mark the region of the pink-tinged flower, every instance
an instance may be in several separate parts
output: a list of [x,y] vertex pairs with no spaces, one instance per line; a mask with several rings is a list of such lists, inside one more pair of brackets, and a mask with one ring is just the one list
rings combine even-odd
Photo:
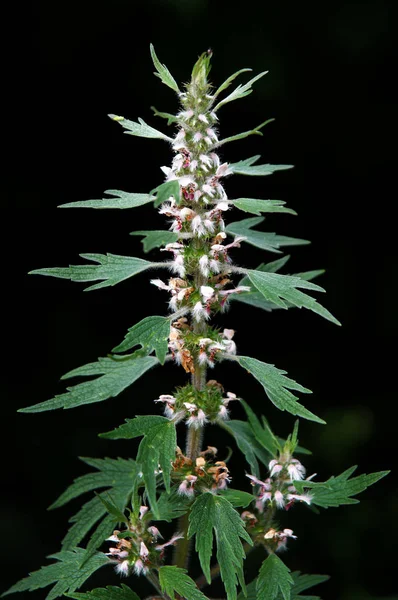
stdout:
[[214,188],[208,184],[204,184],[201,189],[202,189],[203,193],[207,194],[208,196],[213,197],[215,192]]
[[253,486],[256,484],[262,487],[266,486],[265,485],[265,483],[257,478],[256,476],[248,474],[246,474],[246,478],[247,476],[251,481]]
[[141,575],[142,574],[146,574],[148,571],[148,569],[140,559],[137,559],[134,564],[134,571],[137,576]]
[[223,332],[223,337],[227,339],[232,340],[235,334],[235,330],[231,329],[224,329]]
[[287,468],[289,474],[292,481],[296,480],[300,480],[304,479],[306,471],[304,466],[296,459],[293,459],[290,463]]
[[207,166],[211,168],[213,165],[213,163],[209,156],[208,156],[205,154],[201,154],[199,157],[200,161]]
[[156,540],[159,536],[161,538],[163,537],[160,533],[157,527],[153,526],[149,526],[147,530]]
[[293,530],[286,528],[288,529],[284,529],[282,533],[279,535],[286,537],[290,537],[296,539],[297,539],[297,536],[293,535]]
[[189,120],[194,114],[193,110],[188,110],[186,111],[181,111],[178,115],[178,117],[182,118],[185,120]]
[[198,117],[198,119],[202,122],[206,124],[210,123],[209,122],[205,115],[203,114],[199,114]]
[[219,409],[218,415],[217,415],[219,419],[225,420],[229,419],[229,412],[225,405],[223,404],[222,404]]
[[287,496],[287,500],[289,501],[294,500],[304,502],[308,505],[310,505],[312,501],[313,497],[309,494],[288,494]]
[[208,420],[203,410],[199,409],[196,416],[192,414],[191,415],[187,420],[185,424],[189,427],[193,427],[195,429],[202,427],[203,427],[204,424],[208,422]]
[[205,142],[210,146],[212,145],[212,141],[210,137],[208,136],[207,135],[204,139]]
[[163,550],[167,547],[175,544],[179,539],[183,539],[184,537],[185,536],[180,533],[177,533],[167,542],[166,543],[161,545],[157,545],[155,548],[157,550]]
[[149,551],[144,542],[141,542],[140,547],[140,557],[145,561],[147,558],[149,554]]
[[184,277],[185,275],[184,257],[180,254],[175,254],[174,260],[173,261],[170,265],[170,270],[171,268],[172,272],[177,274],[181,277]]
[[186,409],[191,413],[197,410],[197,405],[193,403],[183,402],[185,403],[183,403]]
[[266,533],[265,532],[264,539],[274,539],[278,534],[278,533],[274,528],[270,528]]
[[118,574],[124,576],[128,576],[129,570],[130,565],[128,560],[124,560],[124,561],[116,565],[115,569]]
[[215,141],[218,141],[218,138],[215,132],[212,128],[207,128],[206,131],[207,135]]
[[198,357],[198,361],[201,366],[206,365],[208,362],[208,357],[205,350],[201,350],[199,353]]
[[214,153],[210,153],[210,156],[213,162],[214,166],[218,168],[220,165],[220,161],[219,157],[216,153],[212,152]]
[[[183,481],[181,483],[178,488],[178,494],[188,496],[186,497],[191,497],[193,496],[195,491],[194,489],[194,485],[197,479],[197,476],[191,475],[187,475]],[[166,544],[164,544],[161,548],[165,546],[170,544],[170,542]],[[159,547],[156,547],[157,550]]]
[[194,194],[194,201],[197,202],[198,202],[198,201],[203,194],[201,190],[196,190]]
[[193,137],[193,141],[196,143],[200,142],[200,141],[203,137],[201,133],[200,132],[196,132]]
[[108,541],[114,542],[119,544],[120,540],[116,534],[115,533],[113,534],[105,540]]
[[274,496],[273,497],[276,504],[278,508],[283,508],[285,505],[285,500],[284,496],[281,491],[278,490],[274,492]]
[[204,225],[209,232],[212,233],[214,232],[215,228],[215,224],[212,220],[208,219],[205,219],[204,221]]
[[143,506],[140,507],[139,512],[139,516],[140,520],[142,519],[144,515],[148,512],[149,508],[148,507],[143,505]]
[[194,159],[194,160],[191,161],[190,166],[190,168],[189,166],[191,172],[192,172],[196,170],[198,165],[198,161]]
[[232,172],[229,168],[229,164],[227,163],[223,163],[223,164],[219,166],[216,172],[216,177],[218,178],[226,176],[232,173]]
[[271,461],[270,465],[273,463],[272,467],[270,466],[270,476],[273,477],[279,474],[283,469],[283,465],[280,464],[275,461]]

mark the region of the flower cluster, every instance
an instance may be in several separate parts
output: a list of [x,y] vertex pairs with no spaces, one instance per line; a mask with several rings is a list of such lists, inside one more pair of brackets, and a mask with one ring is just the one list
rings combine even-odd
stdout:
[[178,494],[191,498],[198,492],[212,491],[213,493],[226,488],[231,479],[225,461],[214,461],[218,449],[213,447],[209,447],[204,451],[194,461],[184,455],[178,447],[177,452],[177,457],[173,465],[172,479],[180,482],[178,486]]
[[[282,453],[278,460],[274,459],[270,461],[269,466],[270,476],[264,481],[259,480],[258,478],[252,475],[247,475],[250,479],[253,485],[259,485],[259,490],[257,496],[256,507],[259,512],[263,512],[265,504],[269,503],[280,509],[284,508],[287,510],[297,501],[303,502],[309,505],[312,499],[311,494],[298,494],[293,482],[304,479],[306,470],[304,466],[297,459],[293,458],[289,455],[285,457]],[[315,474],[307,479],[309,480],[314,477]]]
[[149,524],[148,514],[148,506],[141,506],[137,518],[131,517],[128,529],[122,532],[115,530],[111,536],[106,540],[117,544],[113,547],[110,547],[107,555],[111,557],[112,562],[116,563],[116,571],[121,575],[127,576],[133,571],[137,576],[147,574],[150,568],[156,567],[160,566],[163,559],[165,550],[167,547],[175,545],[176,541],[184,536],[180,534],[175,534],[168,542],[161,544],[158,543],[158,538],[162,538],[158,528]]
[[177,421],[185,420],[186,425],[195,429],[203,426],[207,423],[221,420],[225,420],[229,418],[229,413],[228,406],[231,401],[237,400],[237,396],[232,392],[225,392],[221,384],[214,380],[209,380],[206,385],[204,390],[198,390],[189,384],[176,390],[175,395],[164,394],[159,396],[154,402],[164,404],[164,413],[167,418]]

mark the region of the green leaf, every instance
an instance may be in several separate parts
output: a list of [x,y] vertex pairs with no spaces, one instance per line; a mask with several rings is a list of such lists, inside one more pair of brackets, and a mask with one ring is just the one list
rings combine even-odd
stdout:
[[144,205],[154,201],[154,198],[147,194],[137,193],[129,193],[118,190],[107,190],[103,193],[115,196],[114,198],[107,198],[92,200],[79,201],[66,203],[58,206],[60,208],[83,208],[106,209],[129,209]]
[[297,397],[288,390],[293,390],[305,393],[311,393],[311,391],[285,376],[286,372],[277,368],[273,365],[265,363],[251,357],[237,356],[237,362],[262,384],[267,395],[273,404],[278,408],[283,411],[285,410],[294,415],[300,416],[309,420],[324,424],[325,422],[297,402]]
[[240,198],[232,201],[234,206],[245,212],[257,215],[261,215],[261,213],[287,213],[295,215],[297,214],[294,210],[283,207],[286,203],[280,200],[267,200],[248,198]]
[[30,413],[41,412],[61,408],[68,409],[87,404],[103,401],[116,396],[133,383],[147,371],[160,362],[154,357],[136,357],[132,355],[122,357],[115,357],[99,358],[98,362],[85,365],[66,374],[63,378],[84,375],[102,375],[96,379],[84,382],[67,388],[67,392],[51,399],[26,408],[22,408],[17,412]]
[[149,107],[151,108],[151,109],[154,113],[154,115],[168,120],[167,124],[170,125],[173,123],[180,121],[178,117],[170,113],[158,111],[154,106]]
[[175,600],[175,592],[182,598],[185,598],[189,600],[205,600],[206,596],[198,589],[195,583],[187,574],[187,570],[174,566],[164,566],[159,569],[159,579],[162,591],[173,600]]
[[277,600],[279,595],[282,595],[283,600],[291,600],[291,589],[294,582],[290,574],[290,570],[276,554],[270,554],[263,563],[260,569],[256,587],[257,595],[257,600]]
[[180,188],[178,180],[171,180],[163,183],[151,190],[150,195],[156,193],[155,207],[157,207],[167,200],[172,196],[173,196],[178,206],[180,203]]
[[178,494],[178,486],[174,486],[168,494],[165,490],[162,492],[157,502],[158,510],[158,516],[157,520],[163,520],[170,523],[173,520],[178,518],[183,515],[188,511],[191,500],[188,498]]
[[255,156],[229,165],[229,169],[232,173],[236,174],[254,176],[263,176],[272,174],[276,171],[289,169],[293,168],[293,165],[277,165],[267,164],[251,166],[261,158],[260,154]]
[[222,426],[228,433],[233,436],[238,447],[244,456],[250,467],[252,473],[259,477],[260,475],[258,460],[263,464],[267,466],[272,457],[264,449],[257,441],[254,437],[254,435],[249,423],[239,420],[230,420],[223,423]]
[[156,69],[155,76],[159,77],[163,83],[172,89],[178,94],[180,91],[178,86],[176,82],[165,65],[161,64],[159,60],[156,55],[153,44],[150,44],[150,51],[153,63]]
[[266,300],[271,302],[282,308],[288,308],[287,302],[299,308],[306,308],[334,323],[340,326],[340,322],[326,309],[313,298],[296,288],[302,288],[315,291],[325,291],[320,286],[304,280],[296,276],[292,276],[263,272],[255,270],[248,270],[247,275],[250,281]]
[[276,120],[272,118],[265,121],[261,124],[253,129],[224,139],[214,144],[213,144],[212,148],[216,148],[227,143],[238,140],[243,139],[251,135],[263,135],[260,130],[265,126],[270,123]]
[[105,588],[97,588],[85,593],[66,594],[67,597],[77,600],[140,600],[138,596],[128,587],[124,584],[121,584],[121,587],[112,586],[108,586]]
[[169,142],[173,142],[173,139],[159,131],[146,124],[141,118],[138,118],[138,123],[113,114],[107,115],[114,121],[118,122],[122,127],[128,130],[125,133],[136,136],[141,137],[157,139],[162,139]]
[[4,596],[15,592],[32,591],[55,584],[47,596],[45,600],[52,600],[61,596],[67,593],[73,592],[83,585],[84,582],[97,570],[101,567],[107,564],[111,564],[107,556],[101,553],[97,553],[85,561],[86,555],[86,551],[80,548],[76,548],[71,551],[62,551],[48,557],[56,560],[56,562],[41,568],[40,570],[32,572],[28,577],[23,579],[14,585],[8,590],[1,595]]
[[166,245],[166,244],[176,242],[178,239],[178,234],[170,231],[156,230],[150,231],[135,231],[130,233],[130,235],[135,236],[144,236],[144,239],[142,241],[145,254],[155,248],[159,248]]
[[333,476],[324,482],[306,481],[299,482],[295,480],[294,484],[299,493],[303,492],[304,488],[311,488],[312,503],[323,508],[334,507],[342,505],[357,504],[359,500],[352,498],[366,489],[387,475],[390,471],[382,471],[369,474],[365,474],[349,479],[357,467],[353,466],[338,476]]
[[[264,71],[253,78],[250,81],[243,85],[239,84],[237,88],[215,106],[213,110],[215,112],[224,105],[230,102],[244,97],[252,93],[252,85],[258,80],[268,73],[268,71]],[[234,78],[239,74],[247,69],[239,71],[224,82],[221,87],[222,89],[226,89]],[[217,94],[222,90],[217,90],[216,95]]]
[[237,600],[236,587],[239,583],[244,587],[243,570],[243,562],[245,555],[242,545],[241,538],[252,545],[251,539],[246,531],[242,520],[239,514],[225,498],[206,492],[198,497],[192,507],[189,519],[190,523],[188,537],[196,536],[195,547],[199,555],[200,563],[207,582],[211,583],[210,562],[212,554],[213,536],[213,529],[216,540],[217,548],[217,560],[220,566],[220,574],[226,590],[228,600]]
[[291,591],[292,593],[292,600],[299,600],[304,597],[297,595],[304,591],[318,585],[329,580],[330,576],[326,575],[306,574],[302,574],[298,571],[292,573],[292,577],[294,581],[294,584]]
[[153,266],[153,263],[142,259],[110,254],[105,255],[101,254],[80,254],[81,257],[91,261],[99,263],[98,265],[71,265],[65,268],[59,267],[35,269],[28,274],[36,274],[61,278],[73,281],[84,282],[102,280],[102,282],[85,288],[85,291],[93,290],[115,285]]
[[256,497],[251,494],[247,492],[230,488],[221,491],[220,495],[224,498],[230,502],[233,507],[241,507],[245,508],[251,503],[256,500]]
[[234,81],[237,76],[244,72],[250,72],[253,70],[250,68],[244,68],[229,76],[224,82],[217,90],[214,94],[213,97],[214,99],[223,91],[229,87],[232,82],[233,81]]
[[[51,510],[62,506],[85,493],[106,488],[114,504],[123,512],[129,503],[134,489],[139,483],[138,468],[134,460],[114,459],[103,459],[81,458],[85,463],[95,468],[99,472],[91,472],[77,478],[49,508]],[[63,549],[69,550],[78,545],[97,522],[102,519],[92,534],[87,547],[88,555],[96,550],[110,534],[114,528],[114,520],[106,514],[107,510],[99,497],[95,496],[85,503],[79,511],[69,520],[73,524],[62,543]]]
[[109,514],[116,523],[123,523],[127,525],[128,521],[124,514],[124,512],[120,510],[118,506],[113,502],[111,497],[106,498],[98,494],[98,497],[106,509]]
[[245,239],[243,241],[261,249],[277,253],[279,252],[279,248],[283,246],[302,245],[309,244],[310,242],[306,240],[284,236],[281,236],[274,233],[256,231],[251,228],[264,221],[264,217],[253,217],[234,222],[227,225],[226,230],[227,233],[238,236],[243,236]]
[[263,424],[261,424],[259,420],[248,404],[241,399],[241,403],[247,415],[249,424],[258,443],[273,457],[275,456],[277,452],[281,450],[278,440],[271,430],[265,418],[263,418]]
[[149,355],[154,349],[160,363],[164,364],[166,354],[168,347],[168,339],[170,332],[170,321],[169,317],[153,316],[145,318],[141,321],[129,329],[123,341],[111,351],[116,352],[123,352],[131,349],[139,344]]
[[170,491],[170,482],[171,464],[175,459],[175,454],[177,445],[175,424],[171,421],[163,417],[155,415],[150,415],[146,416],[138,416],[134,419],[128,419],[124,424],[112,431],[99,435],[107,439],[132,439],[136,437],[145,436],[140,444],[137,457],[137,462],[141,467],[148,496],[155,518],[159,518],[159,513],[156,498],[156,472],[161,467],[164,484],[167,491]]
[[[274,303],[266,300],[261,292],[254,291],[240,293],[232,296],[231,301],[237,301],[268,311],[270,311],[282,308]],[[273,273],[279,271],[286,263],[290,256],[288,255],[275,261],[265,264],[261,264],[256,270]],[[324,270],[314,270],[303,273],[295,274],[293,275],[305,280],[309,281],[324,273]],[[245,286],[250,284],[250,281],[248,277],[244,277],[239,284]],[[288,308],[294,308],[294,305],[288,302],[284,302]]]

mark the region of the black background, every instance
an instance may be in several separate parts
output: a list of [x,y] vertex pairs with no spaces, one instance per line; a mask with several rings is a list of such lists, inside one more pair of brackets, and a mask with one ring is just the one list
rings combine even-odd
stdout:
[[[165,298],[141,275],[118,286],[86,294],[77,283],[25,275],[30,269],[78,263],[80,252],[142,255],[139,238],[129,237],[129,231],[162,227],[163,219],[147,207],[126,211],[59,210],[56,205],[75,200],[101,197],[107,188],[146,193],[164,179],[158,166],[170,164],[172,154],[164,141],[129,137],[105,116],[112,111],[134,120],[139,116],[164,132],[167,124],[152,115],[149,106],[173,113],[178,107],[172,92],[153,76],[148,43],[153,42],[161,61],[167,64],[177,81],[187,81],[195,58],[209,47],[214,50],[212,78],[216,86],[239,68],[252,67],[254,74],[267,68],[270,73],[256,84],[254,94],[220,109],[220,137],[227,137],[275,117],[263,134],[226,146],[221,157],[231,162],[260,153],[265,162],[295,164],[295,169],[264,178],[233,177],[225,182],[229,197],[281,198],[300,215],[269,216],[263,229],[312,240],[312,245],[295,248],[286,273],[325,267],[326,273],[319,282],[329,292],[321,300],[344,324],[340,329],[311,313],[295,310],[269,314],[237,304],[218,323],[235,328],[239,351],[277,365],[315,393],[303,399],[306,406],[329,422],[326,427],[303,421],[300,442],[314,451],[305,464],[323,479],[357,463],[361,472],[390,469],[395,459],[396,405],[394,346],[396,327],[395,125],[394,96],[396,69],[393,64],[394,14],[388,1],[301,3],[198,1],[70,1],[53,3],[40,0],[19,15],[11,49],[16,68],[10,69],[14,103],[3,119],[12,132],[9,175],[6,263],[12,263],[13,288],[6,294],[10,308],[4,315],[8,361],[5,367],[7,401],[3,401],[3,491],[1,497],[3,588],[44,564],[44,556],[57,551],[75,505],[47,514],[47,507],[72,479],[86,470],[76,456],[134,456],[134,443],[99,440],[96,435],[121,423],[125,417],[157,411],[151,400],[184,381],[184,374],[172,367],[150,373],[115,400],[70,411],[17,416],[15,409],[45,400],[65,389],[59,378],[66,371],[102,356],[123,338],[126,329],[146,315],[165,312]],[[299,535],[284,558],[292,569],[333,575],[320,592],[325,600],[374,600],[394,594],[397,505],[393,474],[363,494],[360,505],[330,509],[317,516],[299,507],[283,522]],[[242,372],[222,364],[216,376],[228,389],[243,397],[259,412],[266,413],[278,434],[287,435],[293,426],[293,416],[278,412],[267,400],[260,386]],[[234,254],[237,262],[249,267],[277,257],[247,246]],[[234,455],[231,466],[235,486],[245,485],[245,463]],[[232,441],[210,428],[205,440],[221,449]],[[94,585],[118,582],[109,570],[92,579]],[[132,580],[132,588],[150,593],[143,583]],[[260,557],[256,555],[248,566],[249,576]],[[242,418],[242,409],[234,406],[233,417]],[[163,257],[155,250],[150,257],[156,261]],[[44,590],[28,597],[45,598]]]

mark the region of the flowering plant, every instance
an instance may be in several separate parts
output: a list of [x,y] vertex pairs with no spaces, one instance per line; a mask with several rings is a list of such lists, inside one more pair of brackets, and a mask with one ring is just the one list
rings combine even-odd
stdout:
[[[80,593],[76,592],[99,567],[112,565],[121,576],[146,577],[155,589],[155,597],[195,600],[206,598],[202,590],[220,575],[228,600],[245,597],[262,600],[305,600],[301,592],[326,580],[328,576],[293,574],[278,553],[296,538],[292,529],[279,526],[278,513],[299,505],[325,508],[358,502],[353,497],[384,476],[387,471],[353,477],[354,467],[322,483],[309,476],[297,456],[307,451],[298,445],[298,420],[287,440],[274,435],[265,417],[259,418],[246,402],[209,375],[220,361],[229,361],[259,380],[271,402],[282,411],[319,423],[325,422],[300,404],[294,392],[309,393],[307,389],[286,376],[286,372],[257,359],[237,353],[233,328],[219,329],[212,319],[235,302],[269,311],[303,306],[337,325],[337,319],[307,292],[325,291],[312,281],[321,271],[288,275],[280,274],[288,256],[252,268],[238,267],[231,256],[244,242],[272,252],[304,241],[253,229],[263,221],[262,213],[295,213],[281,201],[247,198],[229,199],[222,183],[229,175],[264,176],[291,166],[258,164],[259,155],[233,163],[221,162],[217,152],[222,145],[256,134],[270,121],[266,121],[253,129],[222,140],[218,136],[218,114],[223,105],[251,94],[253,84],[266,73],[262,72],[220,99],[235,79],[250,68],[233,73],[217,90],[209,83],[211,52],[202,54],[194,66],[190,82],[181,90],[167,68],[160,63],[151,45],[151,54],[159,79],[177,93],[181,107],[177,115],[153,111],[178,130],[173,138],[151,127],[140,118],[137,123],[116,115],[109,115],[131,135],[166,140],[175,152],[171,167],[161,167],[166,180],[148,194],[108,190],[106,199],[67,203],[63,207],[129,209],[152,203],[169,221],[169,230],[133,232],[143,237],[144,252],[157,248],[171,257],[159,263],[128,256],[92,254],[80,255],[93,264],[38,269],[31,273],[93,283],[88,290],[112,286],[150,268],[171,271],[170,279],[151,278],[151,283],[169,296],[169,315],[147,317],[129,329],[123,341],[107,357],[68,372],[63,378],[90,377],[52,399],[21,410],[26,413],[74,407],[115,397],[151,368],[171,362],[181,367],[190,380],[154,400],[165,415],[141,415],[100,436],[109,439],[142,438],[136,459],[83,459],[94,471],[80,477],[51,505],[55,509],[80,496],[100,489],[78,511],[54,561],[11,587],[5,594],[54,585],[46,598],[50,600],[65,595],[71,598],[93,600],[138,600],[135,592],[124,584]],[[210,424],[223,428],[232,436],[248,462],[247,489],[233,489],[229,457],[213,445],[203,446],[203,430]],[[256,577],[246,586],[243,563],[253,547],[263,547],[264,559]],[[194,581],[188,558],[193,540],[202,572]],[[224,219],[233,208],[256,216],[226,224]],[[166,542],[162,534],[162,522],[179,521],[174,532]],[[235,402],[241,403],[247,416],[246,422],[232,418]],[[186,426],[186,446],[178,445],[176,429],[181,437]],[[216,543],[213,565],[213,536]],[[89,534],[87,546],[80,546]],[[98,551],[106,543],[106,552]]]

